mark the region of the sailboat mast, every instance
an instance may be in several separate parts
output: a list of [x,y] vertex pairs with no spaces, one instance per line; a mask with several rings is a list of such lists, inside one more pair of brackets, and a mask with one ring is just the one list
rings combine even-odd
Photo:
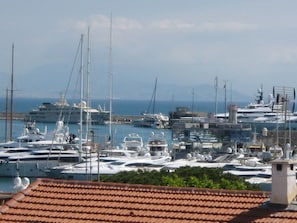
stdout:
[[218,77],[215,77],[215,118],[217,114],[217,106],[218,108],[217,104],[218,90]]
[[9,92],[7,91],[9,91],[7,87],[6,91],[6,95],[5,110],[5,142],[7,142],[7,130],[8,122],[7,124],[8,120],[8,96]]
[[10,134],[9,138],[11,142],[12,140],[12,128],[13,112],[13,96],[14,88],[13,90],[14,74],[14,44],[12,44],[12,60],[11,77],[11,81],[10,98]]
[[90,104],[90,29],[88,26],[88,40],[87,57],[88,57],[87,60],[87,112],[86,129],[86,140],[88,141],[89,130],[91,127],[91,113],[89,112]]
[[158,80],[156,77],[155,82],[154,90],[153,97],[153,114],[155,114],[155,104],[156,96],[157,84],[157,80]]
[[194,102],[195,92],[193,88],[192,91],[192,123],[194,119],[194,115],[193,117],[194,113]]
[[110,122],[109,129],[109,135],[111,142],[113,142],[112,131],[112,124],[111,126],[112,120],[112,108],[113,90],[113,77],[112,72],[113,74],[112,67],[112,15],[111,13],[110,21],[109,46],[109,97],[109,105],[110,109],[109,118]]
[[225,109],[225,123],[227,119],[227,85],[226,87],[227,82],[225,79],[224,84],[224,90],[225,94],[223,95],[225,95],[224,99]]
[[79,149],[80,159],[81,161],[82,145],[82,139],[83,121],[82,117],[83,111],[82,105],[83,93],[83,75],[84,77],[83,68],[83,34],[81,34],[81,59],[80,76],[80,104],[81,102],[80,111],[80,132]]

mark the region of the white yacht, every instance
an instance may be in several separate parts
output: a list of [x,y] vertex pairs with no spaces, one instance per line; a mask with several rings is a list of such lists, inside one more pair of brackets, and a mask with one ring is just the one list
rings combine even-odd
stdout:
[[22,134],[19,137],[18,136],[16,141],[10,141],[2,143],[0,143],[0,148],[10,148],[23,147],[28,145],[26,144],[33,142],[37,142],[45,139],[47,134],[47,129],[45,128],[44,132],[41,132],[38,127],[37,129],[36,122],[26,122],[26,123],[24,126]]
[[230,163],[224,162],[202,162],[196,159],[189,159],[191,160],[185,159],[177,159],[164,164],[162,168],[160,169],[170,172],[172,172],[179,168],[184,167],[192,167],[211,168],[222,168]]
[[34,122],[28,122],[25,124],[23,132],[21,136],[17,137],[17,141],[11,141],[3,143],[0,143],[0,148],[6,148],[29,147],[33,147],[37,148],[46,147],[54,145],[63,145],[67,144],[72,143],[72,144],[77,143],[78,140],[74,134],[69,133],[69,127],[64,125],[63,121],[59,121],[57,122],[56,123],[56,128],[52,131],[48,132],[46,126],[44,132],[42,132],[36,127],[36,123]]
[[159,170],[169,160],[164,157],[157,159],[152,159],[148,157],[146,158],[141,158],[122,160],[118,160],[110,163],[100,162],[93,160],[87,160],[82,163],[66,167],[60,172],[59,177],[64,179],[85,180],[96,180],[98,177],[98,175],[110,175],[125,171],[136,171],[141,170],[146,171]]
[[270,172],[271,174],[271,165],[261,164],[263,165],[253,166],[249,166],[245,165],[241,166],[239,165],[234,167],[234,169],[224,171],[224,173],[229,173],[234,175],[243,177],[248,178],[257,176],[262,175],[263,175]]
[[69,105],[63,95],[61,95],[59,101],[55,103],[45,102],[36,109],[30,111],[27,117],[28,120],[33,120],[38,122],[47,123],[54,123],[58,120],[63,120],[68,123],[80,123],[80,110],[82,109],[83,113],[83,117],[82,121],[84,124],[88,120],[87,118],[88,114],[91,118],[90,122],[93,124],[104,124],[109,118],[109,111],[104,110],[100,106],[96,109],[89,107],[85,101],[77,104]]
[[264,127],[268,129],[268,130],[273,129],[288,129],[288,128],[296,130],[297,128],[297,113],[293,112],[287,111],[287,113],[283,112],[280,113],[276,112],[268,113],[261,117],[256,118],[253,123],[260,128],[260,127],[264,128]]
[[[49,169],[48,173],[48,177],[53,178],[60,178],[61,176],[61,172],[66,170],[80,168],[78,169],[84,168],[85,173],[89,172],[93,172],[88,169],[97,168],[98,168],[98,160],[100,164],[100,166],[107,164],[109,164],[116,161],[121,161],[126,160],[124,161],[134,160],[138,159],[138,152],[130,150],[116,149],[104,149],[99,152],[99,160],[98,157],[98,152],[96,157],[95,155],[86,159],[85,159],[78,163],[55,166],[54,167]],[[96,165],[96,167],[94,166],[92,165]]]
[[31,153],[32,152],[32,148],[26,147],[14,147],[10,148],[2,148],[0,151],[0,163],[7,162],[8,158],[12,156],[26,155]]
[[152,159],[157,159],[161,157],[167,157],[170,161],[171,157],[169,153],[168,143],[165,137],[163,132],[162,132],[158,134],[153,132],[148,139],[146,146]]
[[247,179],[248,178],[258,176],[262,174],[263,176],[268,172],[269,174],[269,170],[271,173],[271,165],[268,163],[263,163],[261,158],[255,157],[248,157],[242,156],[244,157],[238,158],[239,163],[230,164],[225,166],[224,173],[229,173],[234,175],[243,177]]
[[122,150],[133,151],[137,152],[137,154],[141,156],[146,154],[147,152],[148,154],[148,149],[146,148],[144,144],[143,139],[139,134],[135,133],[131,133],[124,137],[123,141],[121,145]]
[[92,158],[97,156],[97,153],[93,153],[91,154],[84,151],[80,152],[75,148],[71,149],[62,149],[58,147],[39,149],[24,152],[9,156],[8,158],[0,162],[0,177],[14,177],[18,176],[25,177],[44,177],[48,176],[47,172],[52,168],[58,166],[62,166],[72,164],[76,164],[87,158]]
[[[273,109],[274,103],[273,95],[271,94],[270,93],[268,101],[266,104],[264,101],[262,88],[261,88],[259,89],[258,90],[258,94],[255,100],[255,102],[250,103],[246,106],[242,108],[237,108],[236,106],[237,121],[240,122],[253,122],[254,118],[262,117],[266,114],[274,112],[274,107]],[[229,113],[220,113],[216,115],[216,118],[220,119],[224,119],[229,118]]]
[[267,103],[264,103],[263,98],[263,94],[262,89],[259,89],[257,98],[255,103],[251,103],[243,108],[239,108],[235,105],[230,105],[230,109],[229,113],[222,113],[215,115],[219,119],[229,119],[233,117],[236,112],[236,121],[239,123],[248,123],[254,126],[259,129],[265,128],[269,129],[286,129],[290,128],[293,129],[297,129],[297,116],[294,110],[294,102],[292,101],[292,111],[290,110],[290,106],[287,101],[283,97],[278,94],[277,93],[276,100],[271,93],[271,95],[269,95],[269,99]]
[[153,128],[157,129],[168,128],[169,124],[169,117],[161,113],[155,114],[148,113],[144,113],[142,118],[141,119],[137,119],[133,121],[133,125],[136,127],[142,127]]
[[[135,146],[134,148],[126,149],[125,150],[123,146],[122,149],[105,149],[100,151],[99,159],[94,157],[93,158],[84,160],[83,162],[72,165],[62,166],[53,168],[48,172],[48,176],[50,177],[81,180],[92,179],[92,180],[97,179],[98,174],[115,174],[122,171],[135,171],[140,169],[147,170],[159,170],[163,165],[171,160],[171,157],[168,151],[168,144],[165,138],[164,133],[157,134],[153,133],[149,138],[147,143],[145,145],[147,153],[140,155]],[[137,142],[138,141],[137,145],[139,145],[139,138],[133,134],[133,137],[125,140],[126,141],[135,141],[131,138],[138,138]]]

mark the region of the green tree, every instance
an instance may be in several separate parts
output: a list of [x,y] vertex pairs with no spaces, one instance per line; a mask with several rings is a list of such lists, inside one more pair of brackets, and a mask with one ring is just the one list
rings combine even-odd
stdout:
[[186,187],[187,185],[185,181],[181,178],[175,174],[170,174],[172,175],[164,176],[162,177],[162,181],[163,185],[170,186],[182,187]]
[[165,170],[157,171],[146,171],[142,170],[125,172],[121,172],[117,174],[113,175],[105,175],[101,176],[101,181],[106,182],[114,182],[136,184],[142,184],[159,185],[168,186],[187,187],[210,188],[219,189],[242,190],[260,190],[258,186],[251,184],[247,182],[242,178],[231,174],[227,174],[223,173],[223,169],[219,168],[212,168],[190,167],[182,167],[177,169],[173,172],[163,171]]

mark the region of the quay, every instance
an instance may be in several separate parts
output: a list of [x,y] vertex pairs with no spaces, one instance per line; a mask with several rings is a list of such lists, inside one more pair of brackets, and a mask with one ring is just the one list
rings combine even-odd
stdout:
[[[141,118],[141,116],[133,115],[112,115],[112,121],[113,123],[124,124],[131,124],[133,121]],[[12,119],[15,120],[22,120],[24,121],[26,117],[27,113],[21,112],[14,112],[12,115]],[[0,120],[10,119],[10,114],[5,115],[7,114],[4,112],[0,112]]]
[[[14,112],[12,115],[12,119],[15,120],[24,120],[24,119],[26,115],[26,113],[24,113]],[[0,112],[0,120],[10,119],[10,115],[9,113],[7,114],[4,112]]]

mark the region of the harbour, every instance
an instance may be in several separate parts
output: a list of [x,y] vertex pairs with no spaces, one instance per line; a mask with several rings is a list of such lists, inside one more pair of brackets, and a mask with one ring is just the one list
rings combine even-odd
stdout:
[[[297,152],[296,142],[297,136],[294,123],[290,121],[290,129],[286,128],[282,119],[277,123],[252,121],[267,115],[278,118],[280,112],[285,105],[282,101],[277,101],[276,105],[271,103],[263,104],[263,92],[259,90],[257,99],[243,108],[236,104],[229,104],[227,113],[226,103],[215,103],[217,113],[212,112],[213,102],[199,102],[200,110],[194,109],[193,102],[191,107],[184,105],[190,102],[183,102],[182,106],[174,107],[175,103],[171,102],[162,102],[163,110],[148,112],[135,112],[139,104],[145,107],[143,101],[131,102],[116,100],[113,112],[102,107],[103,101],[96,101],[98,109],[88,105],[83,100],[78,103],[68,103],[63,97],[55,102],[40,102],[39,106],[32,108],[16,105],[17,109],[10,113],[2,111],[0,120],[5,129],[5,142],[1,144],[3,151],[0,155],[0,171],[3,177],[21,177],[35,179],[41,177],[68,179],[89,180],[94,179],[103,174],[115,174],[121,171],[134,171],[140,169],[173,171],[177,168],[184,166],[195,166],[226,169],[226,173],[236,173],[250,180],[254,177],[259,177],[263,168],[269,168],[268,162],[285,154],[293,157]],[[19,141],[7,142],[8,129],[12,130],[13,136],[9,139]],[[19,98],[18,103],[24,105],[24,101]],[[278,105],[277,112],[270,109]],[[288,116],[291,120],[292,115],[288,111]],[[261,178],[265,184],[266,176]],[[129,137],[131,146],[126,141]],[[268,170],[267,177],[271,176]]]
[[0,222],[157,222],[297,222],[297,119],[295,86],[297,58],[295,19],[297,2],[257,1],[208,2],[204,1],[160,1],[156,2],[144,1],[42,1],[31,0],[29,5],[26,1],[4,1],[0,15],[2,23],[0,72],[1,76],[0,115]]
[[[178,129],[179,135],[190,131],[201,132],[206,131],[208,132],[217,129],[221,129],[221,127],[216,127],[210,122],[202,122],[190,120],[191,121],[182,121],[178,123],[184,126],[174,127],[174,125],[167,129],[158,129],[134,127],[132,124],[132,120],[140,118],[142,116],[132,115],[113,115],[112,129],[113,135],[113,143],[118,149],[125,136],[130,133],[136,133],[142,136],[145,143],[147,141],[152,132],[159,133],[163,133],[168,143],[169,152],[172,152],[175,143],[179,141],[175,139],[175,134]],[[94,133],[92,140],[99,144],[104,145],[110,133],[110,125],[92,125],[91,128]],[[13,127],[14,139],[21,133],[25,123],[23,119],[27,114],[22,112],[20,113],[14,113]],[[256,141],[264,144],[268,146],[274,145],[274,140],[276,137],[275,132],[269,130],[269,135],[263,137],[261,134],[257,134]],[[193,143],[197,144],[197,140],[191,143],[190,149],[185,152],[181,159],[188,158],[188,155],[192,153],[191,161],[187,161],[188,165],[204,165],[205,160],[200,160],[200,164],[192,159],[197,157],[191,148],[195,147]],[[12,191],[12,178],[2,178],[3,182],[9,181],[0,187],[1,191]],[[37,123],[41,131],[46,128],[50,131],[56,128],[56,123]],[[79,136],[79,124],[69,124],[69,131]],[[198,147],[197,151],[200,156],[212,150],[213,146],[209,147]],[[283,139],[284,139],[283,135],[285,131],[279,131],[278,134],[280,144],[284,143]],[[224,126],[225,131],[230,131],[225,128],[228,126],[234,131],[236,125],[227,124],[220,124]],[[252,138],[251,133],[254,130],[248,129],[249,137],[246,141],[246,143],[250,143]],[[290,134],[294,146],[296,136],[296,132],[292,131]],[[207,113],[199,113],[199,117],[208,118]],[[1,126],[5,126],[5,120],[1,119]],[[174,162],[167,166],[173,169]],[[234,139],[228,139],[228,142],[235,141]],[[175,161],[178,156],[172,155]],[[34,175],[29,177],[34,180]],[[180,165],[180,164],[178,160],[177,164]],[[83,175],[86,173],[83,170]],[[229,147],[232,147],[231,143]],[[22,174],[23,177],[26,174]],[[46,175],[42,176],[46,178]]]

